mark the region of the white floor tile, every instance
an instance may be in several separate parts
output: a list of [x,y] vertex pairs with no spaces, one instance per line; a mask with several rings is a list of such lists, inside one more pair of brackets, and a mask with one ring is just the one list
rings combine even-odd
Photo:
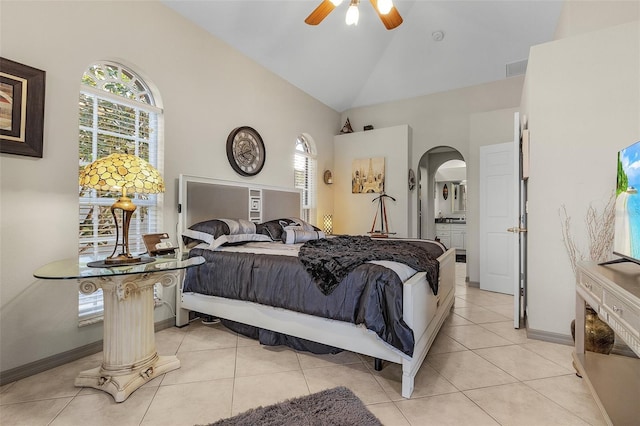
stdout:
[[146,426],[172,426],[182,424],[207,424],[231,416],[231,409],[234,380],[230,378],[217,380],[162,386],[157,391],[141,425]]
[[535,380],[524,382],[527,385],[558,404],[590,424],[594,426],[605,425],[606,423],[601,414],[584,380],[578,377],[574,374],[562,376]]
[[181,362],[181,368],[154,379],[136,391],[124,403],[115,403],[110,395],[91,388],[76,388],[73,381],[79,372],[100,365],[103,355],[97,354],[4,386],[0,388],[0,424],[37,426],[42,425],[143,425],[206,424],[247,410],[341,385],[350,388],[385,425],[525,425],[584,424],[601,425],[603,421],[592,397],[582,380],[575,377],[571,362],[572,347],[526,339],[526,331],[512,329],[512,297],[469,287],[465,284],[466,264],[457,263],[455,311],[448,316],[415,380],[415,390],[410,400],[400,397],[402,366],[384,361],[383,371],[375,372],[371,357],[349,352],[332,355],[315,355],[284,348],[261,346],[257,341],[238,335],[219,324],[203,326],[198,320],[183,328],[169,328],[156,333],[156,344],[160,355],[176,354]]
[[571,374],[571,371],[561,366],[519,346],[515,345],[505,347],[477,349],[474,352],[512,376],[522,381],[527,380]]
[[[442,394],[450,393],[459,391],[454,386],[428,364],[423,363],[414,380],[414,389],[411,398],[417,398]],[[388,395],[393,400],[402,400],[402,366],[398,364],[389,363],[379,372],[373,370],[372,373]]]
[[0,425],[25,426],[48,425],[74,398],[58,398],[4,405],[0,408]]
[[400,401],[395,403],[400,410],[412,425],[417,426],[427,425],[452,426],[469,425],[480,426],[492,426],[499,424],[463,394],[461,393],[453,393],[444,395]]
[[575,372],[572,365],[573,361],[572,354],[574,350],[573,346],[564,345],[541,341],[533,340],[529,339],[526,344],[521,345],[523,348],[531,351],[571,371]]
[[101,392],[96,394],[77,396],[67,405],[51,424],[51,426],[76,426],[80,425],[103,426],[121,425],[126,426],[136,426],[141,423],[147,410],[157,390],[155,388],[137,389],[125,402],[116,403],[111,395]]
[[410,424],[402,413],[394,403],[388,402],[390,403],[383,403],[367,405],[367,409],[373,413],[381,422],[384,426],[410,426]]
[[499,322],[508,320],[508,318],[495,312],[489,310],[480,306],[471,306],[467,307],[455,307],[454,312],[458,315],[476,324],[495,322]]
[[463,393],[472,400],[481,408],[502,425],[537,426],[543,425],[548,426],[589,425],[587,423],[564,408],[522,383],[510,384],[466,391]]
[[178,355],[181,365],[179,369],[168,372],[162,382],[163,385],[204,381],[226,378],[233,378],[235,370],[236,348],[227,349],[207,350],[179,353]]
[[255,376],[241,377],[235,378],[234,383],[232,411],[232,415],[236,415],[249,409],[261,406],[265,406],[289,399],[310,394],[308,386],[302,371],[296,370]]
[[475,349],[488,347],[512,345],[513,343],[508,340],[501,337],[496,334],[489,331],[479,325],[465,325],[463,326],[453,326],[442,330],[445,334],[464,346],[469,349]]
[[338,386],[344,386],[348,388],[366,404],[370,404],[390,401],[389,397],[370,371],[363,364],[350,364],[328,367],[315,368],[304,370],[304,375],[309,387],[310,392],[313,393]]
[[526,335],[526,331],[524,328],[516,329],[514,327],[513,321],[506,321],[502,322],[484,323],[479,325],[497,335],[506,339],[513,343],[521,344],[529,342]]
[[427,357],[427,362],[459,390],[464,390],[484,387],[516,382],[518,380],[502,370],[471,351],[438,354]]

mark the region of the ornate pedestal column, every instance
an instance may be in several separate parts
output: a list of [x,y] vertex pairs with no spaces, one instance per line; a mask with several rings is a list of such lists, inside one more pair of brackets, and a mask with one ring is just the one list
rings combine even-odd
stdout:
[[133,392],[148,381],[162,374],[180,367],[180,362],[176,356],[158,356],[155,344],[153,285],[160,282],[164,287],[176,284],[178,271],[161,271],[134,275],[119,275],[84,278],[80,280],[80,291],[85,294],[90,294],[102,287],[104,299],[104,322],[103,361],[101,366],[81,372],[75,380],[75,386],[96,388],[111,394],[117,402],[122,402]]

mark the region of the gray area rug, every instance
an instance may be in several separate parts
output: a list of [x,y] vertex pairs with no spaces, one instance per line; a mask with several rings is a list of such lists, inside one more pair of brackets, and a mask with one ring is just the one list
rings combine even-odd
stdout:
[[313,426],[346,425],[382,426],[382,424],[349,389],[342,387],[337,387],[306,396],[288,400],[274,405],[252,409],[231,418],[220,420],[207,426],[255,426],[306,425]]

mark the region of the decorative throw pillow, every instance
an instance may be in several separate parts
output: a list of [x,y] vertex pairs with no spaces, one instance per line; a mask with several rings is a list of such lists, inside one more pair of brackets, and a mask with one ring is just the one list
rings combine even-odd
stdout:
[[190,226],[189,228],[182,233],[183,242],[187,247],[196,245],[203,242],[210,244],[217,238],[223,235],[231,233],[229,227],[223,220],[212,219],[212,220],[203,221]]
[[320,229],[298,218],[281,218],[262,223],[257,225],[256,230],[257,233],[267,235],[274,241],[282,241],[283,233],[284,230],[292,226],[299,227],[307,231],[320,231]]
[[212,220],[200,222],[189,227],[189,229],[183,232],[183,241],[188,247],[202,243],[208,244],[208,249],[214,249],[226,243],[238,243],[254,241],[270,241],[270,237],[256,233],[256,225],[252,222],[242,219],[216,219]]
[[303,242],[325,238],[324,232],[320,231],[311,231],[305,230],[301,227],[287,227],[282,234],[282,241],[286,244],[304,243]]

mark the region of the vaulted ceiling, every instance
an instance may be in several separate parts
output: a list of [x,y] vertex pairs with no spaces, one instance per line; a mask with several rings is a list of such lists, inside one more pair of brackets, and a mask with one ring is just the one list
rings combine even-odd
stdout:
[[[563,1],[549,0],[500,0],[494,1],[472,0],[467,1],[449,0],[394,0],[395,5],[404,21],[397,29],[386,30],[369,1],[363,0],[359,4],[360,18],[357,26],[346,26],[345,15],[350,1],[346,0],[316,26],[306,25],[304,20],[322,0],[291,0],[285,1],[263,0],[162,0],[166,5],[310,95],[339,112],[352,108],[425,95],[495,81],[507,78],[507,65],[527,60],[531,46],[553,40]],[[445,36],[440,41],[436,40],[439,31]]]

